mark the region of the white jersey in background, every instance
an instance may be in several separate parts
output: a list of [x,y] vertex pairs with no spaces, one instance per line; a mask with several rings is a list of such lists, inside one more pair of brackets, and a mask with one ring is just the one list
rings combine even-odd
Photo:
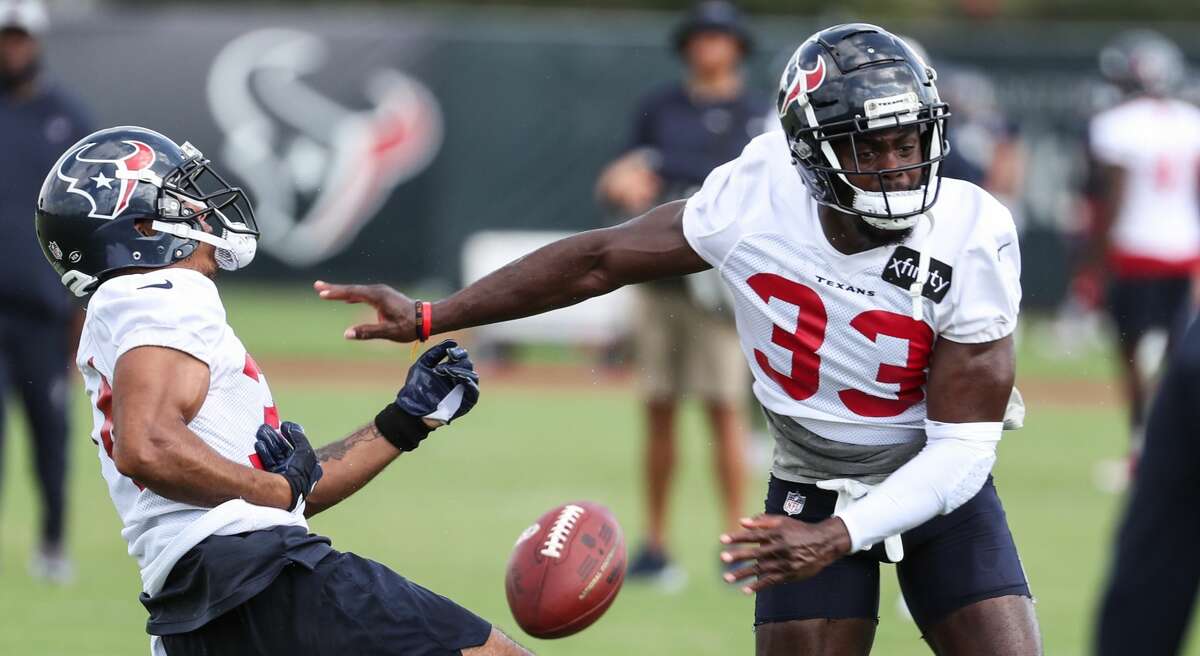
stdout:
[[169,347],[192,356],[209,366],[210,382],[206,400],[188,428],[220,455],[251,468],[257,464],[254,447],[256,431],[263,422],[280,425],[266,380],[229,325],[217,289],[210,279],[190,269],[170,268],[147,273],[118,276],[103,283],[91,297],[76,359],[92,405],[94,424],[91,437],[97,445],[102,473],[123,526],[122,534],[141,569],[144,591],[151,596],[159,591],[177,560],[206,537],[239,533],[283,525],[307,526],[300,507],[296,513],[252,505],[237,498],[212,509],[169,500],[119,473],[112,459],[113,445],[121,440],[112,427],[114,371],[118,359],[129,350],[143,346]]
[[1186,275],[1191,267],[1200,262],[1200,205],[1198,201],[1200,170],[1200,110],[1185,102],[1172,99],[1139,98],[1124,103],[1097,115],[1090,123],[1089,138],[1093,154],[1101,163],[1121,167],[1125,172],[1124,191],[1110,235],[1112,264],[1118,273],[1134,275],[1175,274]]
[[[756,398],[771,412],[791,418],[820,438],[846,444],[872,446],[923,443],[926,414],[925,383],[931,348],[938,337],[964,343],[997,341],[1015,330],[1021,293],[1019,246],[1010,213],[988,193],[967,182],[944,178],[936,205],[918,223],[905,242],[847,256],[830,245],[820,224],[817,206],[791,163],[783,132],[772,132],[752,140],[739,158],[714,170],[685,208],[682,228],[691,247],[718,270],[735,299],[736,320],[743,350],[753,373]],[[921,254],[929,255],[926,281],[916,306],[910,289],[920,270]]]

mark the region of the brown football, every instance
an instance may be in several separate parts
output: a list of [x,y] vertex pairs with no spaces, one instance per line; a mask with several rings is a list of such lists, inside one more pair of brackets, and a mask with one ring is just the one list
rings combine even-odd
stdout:
[[612,513],[603,505],[582,501],[557,506],[544,514],[518,538],[507,567],[506,592],[509,605],[515,619],[522,629],[532,636],[545,639],[560,638],[579,632],[596,621],[611,605],[623,583],[626,563],[626,547],[622,530]]

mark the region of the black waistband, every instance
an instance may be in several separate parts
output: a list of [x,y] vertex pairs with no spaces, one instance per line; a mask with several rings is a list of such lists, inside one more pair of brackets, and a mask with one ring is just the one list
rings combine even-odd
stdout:
[[186,553],[174,566],[161,591],[153,597],[141,593],[140,600],[148,610],[147,633],[154,635],[171,635],[192,631],[247,601],[269,586],[287,565],[296,564],[312,570],[318,562],[333,552],[328,538],[308,533],[304,528],[293,526],[280,526],[269,529],[228,536],[211,536]]

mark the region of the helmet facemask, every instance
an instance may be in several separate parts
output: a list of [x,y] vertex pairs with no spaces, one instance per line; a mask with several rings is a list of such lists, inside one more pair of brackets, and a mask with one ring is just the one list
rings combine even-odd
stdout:
[[[948,107],[943,102],[923,107],[914,93],[900,96],[866,101],[867,116],[804,129],[791,140],[793,158],[802,175],[826,188],[829,192],[820,196],[817,201],[846,213],[857,215],[874,228],[892,231],[912,228],[919,216],[933,206],[940,190],[940,163],[949,151],[945,130]],[[859,139],[867,135],[914,126],[919,132],[920,161],[895,167],[874,170],[864,169],[857,156]],[[919,183],[913,189],[888,191],[885,176],[914,170],[921,171]],[[852,184],[850,177],[875,176],[877,192]],[[851,161],[843,162],[833,147],[838,140],[848,143]]]
[[181,237],[208,243],[215,247],[215,258],[220,269],[230,271],[238,270],[250,264],[256,254],[258,230],[252,207],[242,190],[229,184],[211,166],[209,161],[190,143],[184,143],[180,148],[189,158],[163,177],[160,187],[159,218],[151,224],[154,229]]

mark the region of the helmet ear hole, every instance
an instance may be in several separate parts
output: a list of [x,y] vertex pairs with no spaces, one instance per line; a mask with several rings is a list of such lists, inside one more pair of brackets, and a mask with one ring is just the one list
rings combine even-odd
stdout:
[[136,219],[133,225],[135,230],[144,237],[151,237],[159,233],[152,227],[153,221],[150,219]]

